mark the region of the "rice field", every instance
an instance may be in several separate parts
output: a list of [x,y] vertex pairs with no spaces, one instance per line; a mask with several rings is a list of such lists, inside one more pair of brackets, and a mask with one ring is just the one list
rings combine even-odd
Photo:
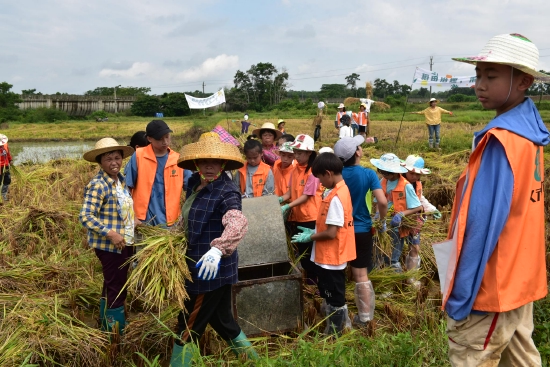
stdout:
[[[128,302],[130,317],[123,336],[105,334],[99,330],[99,300],[101,292],[102,276],[100,263],[86,244],[84,231],[78,221],[84,188],[99,167],[81,160],[60,159],[41,164],[15,167],[10,192],[10,201],[0,207],[0,366],[168,366],[178,308],[177,302],[167,301],[151,305],[151,300],[136,283],[130,288]],[[365,147],[363,165],[370,167],[369,158],[377,158],[385,152],[393,152],[403,159],[409,154],[422,154],[433,173],[423,180],[425,195],[444,214],[441,220],[428,220],[422,230],[422,271],[415,273],[396,274],[383,269],[369,274],[377,294],[375,320],[363,329],[349,330],[337,340],[321,335],[324,320],[319,311],[321,301],[314,286],[304,285],[304,325],[292,333],[254,338],[253,342],[261,358],[256,366],[327,366],[338,365],[361,366],[447,366],[444,314],[440,310],[440,299],[433,253],[430,245],[445,238],[450,207],[454,194],[454,185],[469,155],[472,133],[483,125],[449,122],[442,125],[441,151],[427,151],[427,130],[422,122],[404,121],[399,141],[395,142],[400,122],[374,120],[371,133],[379,138],[379,144]],[[209,328],[196,349],[196,362],[198,366],[239,365],[252,365],[250,361],[236,359],[224,342]],[[545,362],[550,354],[550,313],[547,300],[536,303],[536,338]],[[218,119],[202,126],[193,126],[188,122],[167,121],[175,132],[173,139],[174,150],[197,139],[201,131],[206,131],[219,121],[226,128],[228,121]],[[337,139],[331,116],[323,121],[321,139],[317,147],[332,146]],[[312,119],[286,119],[287,133],[313,133]],[[136,130],[144,128],[147,121],[139,121],[123,132],[116,138],[127,139]],[[351,318],[356,311],[354,306],[353,283],[349,281],[346,294]],[[112,127],[120,123],[107,123],[96,138],[112,135],[118,130]],[[406,281],[411,275],[422,281],[420,289],[409,286]],[[240,124],[229,119],[229,130],[237,134]],[[550,157],[545,154],[546,174],[550,174]],[[10,129],[8,136],[18,137],[18,131]],[[381,236],[378,241],[382,248],[386,240]],[[71,130],[62,136],[78,133]],[[550,195],[546,187],[547,206]]]

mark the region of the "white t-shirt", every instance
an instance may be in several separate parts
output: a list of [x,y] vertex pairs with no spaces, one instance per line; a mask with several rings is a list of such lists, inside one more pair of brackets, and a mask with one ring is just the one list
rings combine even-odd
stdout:
[[[344,227],[344,209],[342,204],[340,200],[337,196],[334,196],[329,205],[325,223],[328,225],[334,225],[340,227]],[[341,270],[346,268],[348,262],[338,265],[330,265],[322,264],[315,262],[315,250],[316,243],[314,241],[313,245],[310,260],[315,263],[319,266],[326,269],[331,270]],[[327,190],[323,193],[323,197],[325,197],[329,194],[331,190]]]
[[352,137],[352,128],[349,126],[345,126],[345,125],[340,128],[339,137],[340,139],[346,137]]

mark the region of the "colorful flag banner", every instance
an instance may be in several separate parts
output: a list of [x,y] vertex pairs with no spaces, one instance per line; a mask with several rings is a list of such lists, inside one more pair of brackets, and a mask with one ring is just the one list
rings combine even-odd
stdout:
[[226,102],[225,97],[224,90],[220,89],[219,91],[208,97],[204,98],[198,98],[184,94],[190,109],[203,109],[213,107],[221,104]]
[[423,86],[454,87],[452,86],[461,87],[474,87],[476,78],[476,76],[455,76],[448,74],[440,74],[434,71],[427,70],[423,69],[417,67],[415,73],[413,84],[420,84]]

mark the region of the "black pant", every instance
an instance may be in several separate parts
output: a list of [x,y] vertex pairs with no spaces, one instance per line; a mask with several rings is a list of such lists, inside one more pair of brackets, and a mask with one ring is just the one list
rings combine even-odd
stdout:
[[236,338],[240,334],[241,329],[233,317],[231,301],[231,285],[227,284],[213,291],[201,294],[189,294],[189,299],[184,302],[185,310],[180,311],[178,318],[178,333],[182,340],[176,340],[177,344],[187,343],[193,340],[198,341],[204,332],[208,323],[223,339],[228,341]]
[[345,304],[345,283],[346,279],[344,270],[329,270],[316,265],[318,277],[319,279],[318,286],[321,297],[325,299],[328,304],[334,307],[343,307]]
[[373,239],[372,232],[368,232],[360,233],[355,233],[356,259],[351,261],[350,260],[350,265],[355,268],[367,268],[368,272],[372,271],[373,267]]
[[123,306],[126,299],[127,293],[126,288],[121,292],[127,280],[127,276],[129,264],[123,265],[132,255],[133,251],[133,247],[129,246],[125,246],[121,254],[97,249],[94,249],[97,256],[101,262],[104,279],[102,293],[102,297],[107,298],[107,308],[111,309]]

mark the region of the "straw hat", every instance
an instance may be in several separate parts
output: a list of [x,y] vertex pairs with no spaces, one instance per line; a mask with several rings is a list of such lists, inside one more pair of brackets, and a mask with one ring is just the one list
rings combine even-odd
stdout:
[[292,153],[294,153],[292,146],[292,142],[284,142],[279,148],[279,152]]
[[440,101],[435,98],[431,98],[428,103],[428,104],[432,104],[430,103],[433,102],[439,103]]
[[285,122],[283,119],[279,119],[278,121],[278,125],[279,127],[282,123],[286,123]]
[[253,130],[253,134],[257,135],[261,140],[260,131],[263,130],[271,130],[271,131],[275,136],[275,140],[277,140],[282,136],[282,132],[275,128],[274,124],[270,122],[265,122],[261,127],[261,128]]
[[6,135],[2,134],[0,134],[0,146],[2,146],[8,142],[8,137]]
[[368,107],[366,103],[361,103],[360,107],[364,107],[366,111],[368,108]]
[[381,156],[380,159],[370,159],[371,164],[372,164],[377,168],[384,171],[395,173],[406,173],[407,171],[406,167],[401,166],[401,162],[399,158],[395,154],[391,153],[386,153]]
[[466,63],[473,64],[480,62],[488,62],[512,66],[513,67],[533,76],[537,82],[550,82],[550,75],[538,72],[539,56],[538,48],[527,38],[517,33],[511,34],[503,34],[492,37],[477,56],[467,57],[453,58],[453,60]]
[[342,103],[340,103],[338,107],[338,109],[343,108],[345,108],[345,105]]
[[119,145],[115,139],[111,138],[104,138],[96,142],[94,149],[87,152],[83,154],[83,159],[89,162],[96,163],[96,157],[102,154],[118,150],[121,150],[123,154],[122,157],[125,158],[132,155],[134,153],[134,149],[132,147]]
[[208,132],[201,135],[198,142],[189,144],[183,147],[180,153],[180,157],[177,163],[178,167],[195,171],[196,167],[194,161],[198,159],[218,159],[227,162],[225,166],[225,170],[233,170],[238,169],[244,166],[244,162],[238,148],[234,145],[222,142],[218,134],[212,132]]
[[299,134],[291,145],[291,147],[295,150],[311,151],[315,151],[314,144],[314,139],[312,138],[308,135],[304,134]]
[[400,164],[405,167],[408,171],[411,171],[418,174],[430,174],[431,172],[429,169],[425,168],[425,162],[423,158],[417,155],[409,155],[404,162]]

